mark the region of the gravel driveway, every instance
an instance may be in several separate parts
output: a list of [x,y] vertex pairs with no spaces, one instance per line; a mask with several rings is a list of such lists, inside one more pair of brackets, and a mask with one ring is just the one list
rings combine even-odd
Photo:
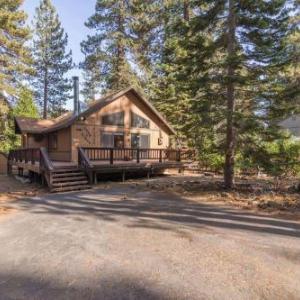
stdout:
[[245,211],[208,203],[199,203],[187,200],[178,196],[156,191],[138,190],[126,185],[121,185],[114,188],[93,190],[86,192],[44,195],[40,198],[24,199],[12,204],[17,209],[15,213],[0,219],[0,299],[180,299],[300,299],[300,226],[297,222],[260,215],[255,215]]

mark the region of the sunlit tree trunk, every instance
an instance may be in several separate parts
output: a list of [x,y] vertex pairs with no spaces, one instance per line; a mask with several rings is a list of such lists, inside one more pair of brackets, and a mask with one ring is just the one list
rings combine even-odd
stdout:
[[228,79],[227,86],[227,119],[226,142],[226,155],[225,160],[224,179],[225,187],[229,189],[233,188],[234,180],[235,146],[235,130],[234,123],[235,101],[235,95],[234,76],[235,72],[234,65],[234,58],[236,53],[235,40],[236,23],[235,20],[235,0],[229,0],[229,9],[227,23],[228,28],[227,35],[227,48],[228,60],[227,75]]

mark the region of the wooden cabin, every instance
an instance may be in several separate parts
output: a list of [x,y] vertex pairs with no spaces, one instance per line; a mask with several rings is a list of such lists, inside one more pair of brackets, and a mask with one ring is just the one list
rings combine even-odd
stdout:
[[30,148],[45,147],[48,151],[49,157],[55,161],[68,161],[77,162],[78,158],[77,147],[147,148],[156,148],[161,149],[170,147],[170,136],[175,134],[174,130],[152,105],[133,88],[129,88],[102,98],[90,105],[85,111],[81,112],[76,111],[67,113],[55,119],[42,120],[38,119],[22,118],[16,118],[16,133],[22,134],[22,148]]
[[162,115],[134,88],[130,87],[121,91],[107,95],[94,102],[83,111],[79,110],[78,87],[78,78],[74,77],[74,111],[65,114],[57,118],[44,120],[18,117],[14,120],[16,133],[22,135],[22,149],[11,152],[9,156],[9,171],[11,172],[13,166],[17,166],[20,174],[25,170],[40,174],[45,177],[48,184],[53,191],[64,190],[71,190],[87,187],[87,183],[97,181],[97,175],[105,173],[121,172],[125,178],[125,172],[141,170],[145,171],[149,174],[159,170],[174,167],[180,167],[182,158],[180,151],[171,148],[171,137],[175,134],[174,130]]

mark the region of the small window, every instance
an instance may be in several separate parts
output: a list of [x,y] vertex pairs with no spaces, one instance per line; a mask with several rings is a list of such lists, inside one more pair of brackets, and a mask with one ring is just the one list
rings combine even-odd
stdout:
[[102,116],[102,124],[105,125],[111,125],[120,126],[124,126],[124,112],[117,112],[119,113],[115,113]]
[[49,149],[53,149],[51,150],[57,149],[57,134],[51,134],[49,137]]
[[149,120],[146,119],[132,112],[131,113],[131,127],[140,128],[150,128],[150,124]]

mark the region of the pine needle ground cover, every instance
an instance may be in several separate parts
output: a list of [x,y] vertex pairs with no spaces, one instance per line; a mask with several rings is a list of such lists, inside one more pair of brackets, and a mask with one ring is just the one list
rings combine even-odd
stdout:
[[[155,177],[149,180],[131,180],[128,184],[134,189],[145,189],[149,191],[173,194],[178,194],[189,200],[199,203],[206,203],[208,202],[220,205],[228,205],[244,209],[252,210],[259,213],[261,212],[265,213],[286,215],[293,218],[300,220],[300,197],[298,184],[298,180],[294,178],[287,178],[279,181],[269,177],[258,178],[255,176],[248,176],[237,178],[234,190],[228,191],[224,190],[223,177],[219,176],[188,174],[190,175],[176,175],[159,177]],[[110,188],[117,183],[104,184],[106,188]]]

